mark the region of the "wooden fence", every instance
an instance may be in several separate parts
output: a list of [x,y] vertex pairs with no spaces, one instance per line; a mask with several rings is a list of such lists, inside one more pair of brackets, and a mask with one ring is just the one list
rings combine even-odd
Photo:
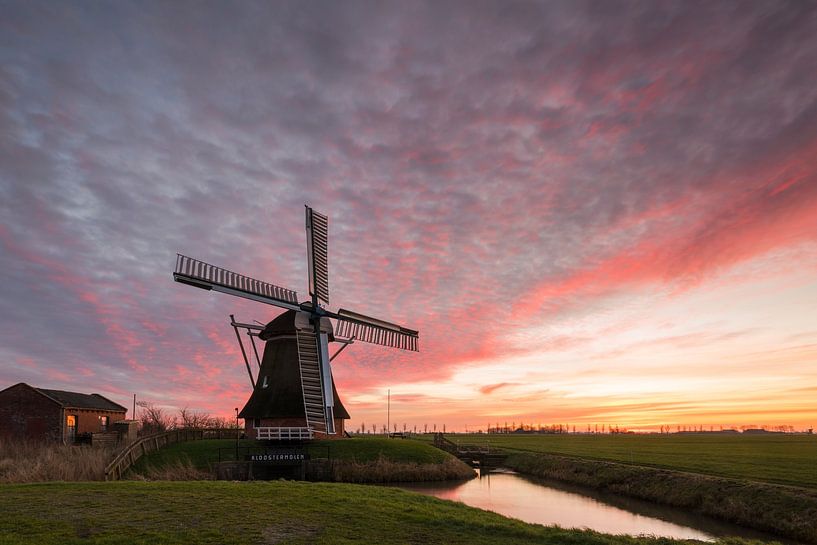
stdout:
[[233,439],[244,430],[236,429],[179,429],[145,436],[140,438],[126,447],[115,456],[105,468],[105,480],[117,480],[140,458],[145,454],[175,443],[186,441],[208,439]]
[[443,433],[435,433],[433,444],[435,447],[450,453],[457,457],[462,461],[474,467],[490,470],[490,469],[500,467],[508,455],[494,449],[493,452],[488,444],[481,446],[455,443],[446,438]]

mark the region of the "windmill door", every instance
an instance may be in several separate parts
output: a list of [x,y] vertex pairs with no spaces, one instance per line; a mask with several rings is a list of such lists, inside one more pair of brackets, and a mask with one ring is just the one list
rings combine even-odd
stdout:
[[67,442],[70,443],[74,443],[76,438],[77,424],[77,420],[78,420],[76,415],[67,415],[66,418]]

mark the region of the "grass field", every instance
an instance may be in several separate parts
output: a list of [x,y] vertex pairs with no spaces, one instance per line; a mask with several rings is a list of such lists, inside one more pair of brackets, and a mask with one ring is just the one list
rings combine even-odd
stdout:
[[[142,544],[324,544],[375,543],[385,545],[401,543],[491,545],[503,544],[654,545],[683,543],[667,539],[628,538],[530,525],[458,504],[389,488],[341,484],[290,482],[124,482],[106,483],[56,483],[0,485],[0,545]],[[730,544],[744,543],[739,540],[729,540]]]
[[[334,461],[334,479],[346,482],[384,482],[399,480],[432,480],[458,478],[466,478],[473,473],[450,455],[425,443],[379,437],[363,437],[332,441],[317,441],[308,446],[310,458],[328,458]],[[197,480],[209,477],[211,466],[220,460],[226,461],[235,459],[235,440],[203,440],[177,443],[148,454],[139,459],[130,473],[157,480]],[[257,446],[253,441],[241,441],[238,447]]]
[[[488,445],[513,452],[548,453],[650,466],[733,478],[754,480],[817,489],[817,435],[723,435],[717,434],[623,435],[514,435],[452,435],[448,434],[448,440],[465,444]],[[429,435],[420,437],[422,441],[432,441]]]

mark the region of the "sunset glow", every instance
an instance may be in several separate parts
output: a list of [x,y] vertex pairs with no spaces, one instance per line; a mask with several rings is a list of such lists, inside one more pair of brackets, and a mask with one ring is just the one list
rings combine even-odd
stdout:
[[754,426],[817,427],[817,17],[808,2],[633,2],[571,2],[289,3],[5,3],[0,25],[0,390],[20,381],[44,388],[98,392],[128,407],[133,395],[174,411],[182,407],[230,417],[252,391],[228,316],[267,323],[280,312],[275,308],[173,283],[176,251],[307,294],[303,204],[328,215],[331,304],[420,330],[419,354],[355,343],[332,364],[339,393],[352,416],[347,429],[385,425],[389,390],[392,424],[465,431],[507,424],[627,427],[638,430]]

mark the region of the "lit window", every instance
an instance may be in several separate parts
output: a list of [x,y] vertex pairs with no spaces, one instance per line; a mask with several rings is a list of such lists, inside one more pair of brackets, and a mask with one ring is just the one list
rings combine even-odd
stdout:
[[100,425],[100,431],[102,432],[106,432],[108,428],[109,418],[108,416],[101,416],[99,417]]
[[76,439],[77,425],[77,415],[66,415],[67,439],[69,443],[73,443]]

